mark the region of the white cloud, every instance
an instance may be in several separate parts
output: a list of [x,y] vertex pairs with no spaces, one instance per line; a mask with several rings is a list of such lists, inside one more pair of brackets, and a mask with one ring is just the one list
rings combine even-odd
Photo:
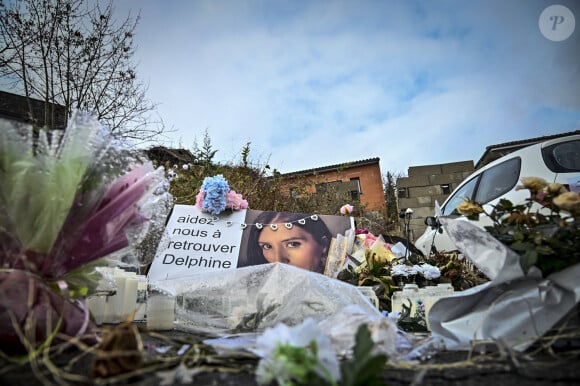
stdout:
[[[199,141],[207,127],[219,158],[229,161],[236,157],[243,145],[249,140],[256,156],[268,158],[271,166],[285,172],[381,156],[383,171],[406,171],[409,166],[478,159],[488,145],[561,131],[576,130],[580,119],[580,55],[570,47],[579,47],[579,33],[560,45],[542,38],[537,27],[537,17],[548,1],[481,1],[476,2],[427,2],[392,1],[384,2],[345,1],[274,2],[206,1],[185,2],[127,1],[114,2],[120,13],[130,7],[142,7],[142,20],[138,33],[140,75],[150,82],[149,98],[160,103],[162,119],[179,131],[173,137],[173,145],[191,146],[196,135]],[[562,2],[572,9],[580,23],[580,6],[567,0]]]

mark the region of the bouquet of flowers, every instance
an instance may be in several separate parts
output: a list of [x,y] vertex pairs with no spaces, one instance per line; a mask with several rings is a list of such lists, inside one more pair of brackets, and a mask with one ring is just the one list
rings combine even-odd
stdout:
[[196,206],[202,210],[211,214],[217,215],[227,209],[232,210],[240,210],[248,208],[248,204],[247,200],[243,199],[242,194],[237,193],[235,190],[231,190],[227,181],[221,174],[211,177],[206,177],[203,182],[200,191],[196,197]]
[[0,126],[0,339],[2,349],[11,348],[13,354],[38,350],[49,344],[58,336],[94,338],[94,326],[83,298],[93,291],[100,277],[94,267],[105,263],[102,258],[129,245],[138,236],[148,220],[144,213],[159,196],[155,192],[164,178],[163,170],[155,170],[150,162],[140,158],[123,143],[115,140],[107,129],[100,125],[94,117],[83,113],[76,113],[71,116],[65,132],[40,130],[35,133],[31,127],[2,120]]
[[439,268],[425,261],[420,262],[414,257],[406,257],[405,252],[386,242],[382,235],[376,236],[365,229],[356,229],[355,234],[355,239],[352,250],[348,257],[348,261],[343,270],[339,273],[337,278],[358,286],[374,286],[378,296],[381,310],[391,311],[391,296],[393,292],[399,290],[406,284],[417,284],[422,286],[439,283],[441,273]]
[[[526,177],[521,179],[522,183],[517,189],[528,189],[531,197],[523,203],[517,205],[506,199],[500,200],[490,213],[486,213],[492,220],[492,225],[484,227],[493,237],[520,255],[520,263],[523,270],[527,272],[534,266],[541,270],[545,277],[580,262],[580,226],[578,222],[580,215],[580,195],[575,192],[571,192],[563,185],[556,183],[549,183],[538,177]],[[458,206],[457,211],[469,218],[476,218],[485,211],[478,203],[466,201]]]

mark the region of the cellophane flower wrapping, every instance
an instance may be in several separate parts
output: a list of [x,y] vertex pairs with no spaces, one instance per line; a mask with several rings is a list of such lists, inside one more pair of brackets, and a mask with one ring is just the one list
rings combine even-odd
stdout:
[[565,318],[568,313],[580,303],[580,286],[577,281],[580,274],[580,263],[543,277],[539,269],[530,269],[526,274],[520,265],[520,256],[492,236],[486,231],[467,221],[441,218],[441,220],[458,249],[468,257],[491,281],[439,300],[432,307],[429,314],[429,320],[433,337],[442,341],[448,350],[466,350],[479,342],[487,342],[494,341],[516,351],[524,351]]
[[336,352],[341,356],[350,356],[355,334],[361,324],[367,325],[379,350],[389,356],[390,360],[404,360],[419,343],[414,341],[412,337],[398,330],[396,322],[386,317],[354,286],[326,276],[283,263],[271,263],[224,271],[208,272],[183,278],[150,282],[151,291],[150,300],[156,296],[162,299],[173,299],[175,312],[174,329],[220,338],[210,341],[218,349],[243,349],[258,353],[255,344],[255,337],[270,328],[274,328],[281,323],[290,326],[299,325],[309,318],[314,319],[329,338]]
[[94,327],[83,299],[97,286],[99,275],[95,267],[106,262],[105,257],[128,246],[138,238],[149,219],[142,213],[155,202],[167,198],[157,188],[165,180],[163,169],[155,170],[152,164],[123,142],[115,140],[111,133],[89,114],[78,112],[71,116],[66,130],[44,131],[10,121],[0,119],[0,340],[2,348],[9,347],[15,352],[37,348],[58,332],[70,337],[93,336]]

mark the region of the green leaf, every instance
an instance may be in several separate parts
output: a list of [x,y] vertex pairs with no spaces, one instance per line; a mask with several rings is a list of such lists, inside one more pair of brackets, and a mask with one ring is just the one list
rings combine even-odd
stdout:
[[525,273],[526,272],[533,266],[537,264],[538,259],[538,255],[537,250],[533,249],[525,252],[520,258],[520,263]]
[[530,251],[535,249],[535,248],[534,244],[527,242],[516,242],[511,245],[510,246],[511,249],[517,252],[525,252]]
[[93,261],[65,274],[63,278],[69,286],[69,290],[76,296],[72,297],[82,297],[94,294],[97,287],[102,276],[95,268],[109,265],[109,262],[105,259],[100,259]]
[[372,340],[370,333],[366,325],[361,325],[357,331],[355,345],[353,349],[353,354],[352,358],[346,360],[341,363],[342,386],[368,386],[381,385],[379,376],[381,375],[388,357],[384,354],[373,355],[372,353],[375,348],[375,344]]
[[540,245],[536,247],[536,251],[539,255],[548,256],[552,255],[556,252],[548,245]]

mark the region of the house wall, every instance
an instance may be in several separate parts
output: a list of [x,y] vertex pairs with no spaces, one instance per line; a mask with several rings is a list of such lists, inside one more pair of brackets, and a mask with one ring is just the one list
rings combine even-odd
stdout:
[[[0,118],[8,119],[35,125],[38,127],[43,127],[47,126],[52,129],[61,128],[66,127],[67,117],[66,109],[62,106],[50,103],[47,104],[43,101],[31,98],[27,98],[23,96],[2,91],[0,91]],[[48,122],[45,121],[45,108],[48,108],[49,114],[53,114],[49,118]]]
[[290,194],[291,186],[297,186],[306,182],[308,183],[308,191],[312,193],[316,193],[316,184],[338,181],[341,181],[345,183],[357,178],[360,180],[360,201],[367,211],[382,211],[386,210],[386,205],[383,188],[381,173],[378,158],[377,161],[368,163],[363,162],[359,163],[345,164],[335,167],[326,169],[320,168],[313,171],[304,171],[304,174],[297,172],[287,176],[282,175],[283,181],[283,193]]
[[[398,205],[400,210],[411,208],[413,212],[409,225],[410,231],[410,239],[413,241],[423,234],[426,228],[424,223],[425,217],[434,215],[435,203],[437,201],[441,205],[454,189],[475,170],[473,161],[462,161],[450,163],[430,165],[416,166],[408,168],[408,177],[401,177],[397,179]],[[447,184],[447,190],[443,187]]]

